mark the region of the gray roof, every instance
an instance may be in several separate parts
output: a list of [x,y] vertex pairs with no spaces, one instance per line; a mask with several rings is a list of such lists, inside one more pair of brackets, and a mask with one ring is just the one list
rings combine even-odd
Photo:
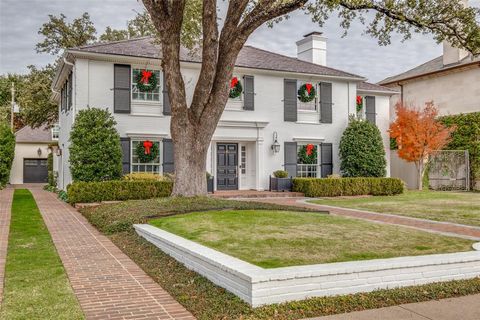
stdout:
[[397,91],[387,87],[379,85],[366,82],[362,82],[357,85],[358,90],[365,91],[376,91],[390,93],[394,94],[398,92]]
[[468,56],[459,62],[460,63],[445,65],[443,63],[443,55],[418,66],[403,73],[393,76],[386,78],[378,83],[383,85],[397,82],[403,80],[420,76],[425,74],[429,74],[439,72],[446,70],[463,66],[471,63],[480,62],[480,55],[472,59],[472,57]]
[[15,134],[16,138],[16,142],[32,143],[49,143],[53,142],[52,139],[52,135],[51,130],[44,126],[34,129],[30,126],[26,126],[19,130]]
[[[360,76],[335,69],[303,61],[296,58],[286,56],[246,45],[240,52],[235,65],[239,67],[291,72],[298,73],[314,74],[327,76],[357,78],[364,78]],[[161,48],[152,37],[143,37],[134,39],[104,43],[99,43],[70,49],[70,51],[76,51],[106,54],[140,57],[161,59]],[[181,61],[201,63],[201,56],[198,51],[192,53],[191,51],[185,48],[181,48],[180,55]]]

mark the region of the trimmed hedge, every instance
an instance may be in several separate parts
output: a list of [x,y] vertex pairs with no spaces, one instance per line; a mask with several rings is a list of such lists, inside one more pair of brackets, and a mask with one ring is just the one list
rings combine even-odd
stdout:
[[394,195],[404,193],[404,185],[403,181],[397,178],[380,178],[366,177],[364,178],[339,178],[335,179],[305,178],[295,178],[293,182],[293,191],[304,193],[306,197],[326,197],[345,196],[368,195],[380,196],[381,195]]
[[113,180],[115,181],[91,182],[75,182],[67,187],[68,202],[72,204],[79,203],[88,203],[106,201],[113,201],[134,200],[165,197],[170,196],[172,189],[172,183],[168,181],[136,180],[137,181]]

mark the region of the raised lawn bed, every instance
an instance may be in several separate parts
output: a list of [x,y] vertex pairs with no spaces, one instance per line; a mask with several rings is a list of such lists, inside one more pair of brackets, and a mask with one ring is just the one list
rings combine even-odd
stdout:
[[402,195],[392,196],[387,196],[340,198],[324,198],[311,200],[312,203],[357,209],[361,209],[375,212],[399,215],[432,220],[437,221],[449,222],[480,227],[480,193],[476,192],[456,192],[426,191],[408,191]]
[[473,241],[437,235],[411,229],[316,213],[266,210],[225,210],[219,211],[198,212],[175,216],[150,220],[149,224],[264,268],[271,268],[315,264],[348,261],[455,252],[472,250]]
[[5,283],[4,298],[0,311],[0,319],[85,319],[82,311],[71,287],[61,261],[57,253],[49,233],[43,221],[34,199],[29,190],[15,190],[12,208],[12,212],[5,272]]
[[480,293],[480,278],[436,283],[347,295],[310,298],[305,300],[253,308],[239,298],[195,272],[188,269],[182,264],[135,233],[132,223],[146,223],[152,218],[182,214],[191,211],[232,209],[243,209],[276,210],[281,209],[302,210],[298,208],[207,198],[166,198],[141,201],[129,201],[118,204],[111,204],[93,208],[85,208],[81,210],[85,217],[110,239],[177,300],[199,319],[205,320],[222,319],[269,319],[291,320],[391,306],[405,303],[425,301]]

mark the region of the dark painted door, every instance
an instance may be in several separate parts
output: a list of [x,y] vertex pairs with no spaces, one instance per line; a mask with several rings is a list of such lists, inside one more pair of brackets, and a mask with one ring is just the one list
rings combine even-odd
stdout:
[[24,159],[24,163],[23,178],[24,183],[43,183],[48,181],[47,159]]
[[238,189],[238,145],[229,143],[217,143],[217,190],[234,190]]

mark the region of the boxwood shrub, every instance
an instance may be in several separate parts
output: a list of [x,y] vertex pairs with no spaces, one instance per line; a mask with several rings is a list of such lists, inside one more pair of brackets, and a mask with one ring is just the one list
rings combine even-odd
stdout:
[[308,197],[327,197],[344,196],[367,195],[394,195],[404,193],[404,185],[403,181],[397,178],[382,178],[366,177],[364,178],[339,178],[335,179],[321,178],[295,178],[293,182],[293,190],[297,192],[302,192]]
[[92,182],[75,182],[67,187],[68,202],[72,204],[79,203],[88,203],[106,201],[117,201],[166,197],[170,196],[172,189],[172,182],[168,181],[138,180],[133,181],[121,180],[112,180],[114,181]]

